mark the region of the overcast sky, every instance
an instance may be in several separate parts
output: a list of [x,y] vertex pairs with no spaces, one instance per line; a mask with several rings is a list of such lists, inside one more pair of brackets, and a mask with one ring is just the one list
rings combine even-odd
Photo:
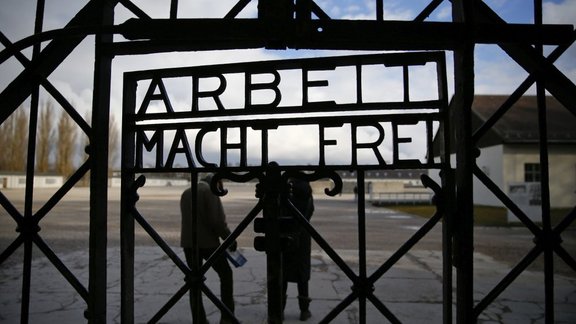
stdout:
[[[244,61],[255,61],[301,57],[356,54],[351,52],[317,51],[274,51],[259,49],[255,50],[234,50],[214,52],[175,53],[125,57],[118,57],[114,60],[111,105],[114,114],[120,119],[122,96],[122,75],[124,71],[216,64]],[[48,79],[81,111],[89,110],[92,100],[93,37],[88,37]],[[497,46],[477,45],[476,50],[476,94],[510,94],[528,75]],[[36,0],[1,0],[0,5],[0,30],[13,42],[32,34]],[[274,157],[288,164],[304,148],[309,147],[311,151],[316,151],[317,130],[301,128],[295,130],[283,130],[271,135],[293,145],[273,146]],[[375,19],[375,1],[363,0],[316,0],[317,4],[333,19]],[[180,0],[179,18],[222,17],[238,1],[234,0]],[[532,0],[486,0],[485,2],[505,20],[511,23],[531,23],[533,19]],[[44,31],[63,27],[87,1],[46,0]],[[576,24],[576,1],[571,0],[544,1],[544,22],[548,24]],[[396,20],[412,20],[431,0],[388,0],[383,2],[385,19]],[[315,101],[329,96],[346,102],[347,87],[344,80],[350,77],[343,73],[330,76],[331,92],[315,94]],[[167,18],[169,14],[169,0],[132,0],[153,18]],[[13,58],[0,65],[0,92],[22,71],[22,66]],[[572,46],[555,64],[572,80],[576,82],[576,46]],[[405,158],[423,158],[422,136],[415,136],[413,145],[406,145],[400,154]],[[389,80],[375,70],[373,80],[387,89],[387,94],[394,97],[398,80],[393,76]],[[450,19],[450,2],[446,2],[430,16],[429,21],[446,21]],[[169,92],[174,105],[189,100],[189,91],[173,86]],[[430,81],[423,77],[413,84],[412,92],[426,97],[430,92]],[[120,23],[133,16],[119,4],[116,11],[116,23]],[[453,93],[451,52],[447,52],[448,66],[448,93]],[[238,16],[244,18],[256,17],[256,0]],[[390,148],[389,142],[384,141],[381,149],[387,160]],[[367,129],[365,135],[367,141],[373,140],[374,130]],[[304,158],[305,163],[313,163],[317,156],[312,155]],[[31,51],[26,49],[25,54],[30,57]],[[340,138],[343,134],[334,134],[334,138]],[[339,152],[333,152],[338,160]],[[348,150],[343,143],[343,151]],[[546,49],[551,52],[553,46]],[[529,93],[534,94],[533,87]]]

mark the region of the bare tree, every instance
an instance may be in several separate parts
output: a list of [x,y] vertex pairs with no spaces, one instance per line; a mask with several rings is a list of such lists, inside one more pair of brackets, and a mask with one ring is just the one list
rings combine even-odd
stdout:
[[50,157],[55,139],[54,132],[53,104],[48,100],[40,111],[38,126],[36,150],[37,148],[36,159],[36,168],[38,172],[46,172],[50,170]]
[[0,126],[0,147],[2,147],[5,154],[0,154],[0,170],[9,171],[10,158],[10,154],[7,152],[11,152],[11,144],[13,136],[13,124],[12,126],[13,115],[5,120]]
[[118,124],[113,114],[111,114],[109,124],[109,142],[108,147],[109,149],[108,156],[109,176],[113,169],[118,159],[120,154],[119,148],[120,142],[119,144],[120,138],[120,132]]
[[28,112],[22,107],[20,107],[8,118],[0,126],[0,147],[3,147],[4,154],[0,154],[0,170],[13,171],[24,171],[26,167],[27,146],[28,132]]
[[69,177],[74,172],[74,161],[76,157],[77,150],[76,141],[76,130],[75,124],[71,117],[66,113],[62,111],[58,125],[58,141],[57,145],[56,168],[57,172],[65,177]]
[[16,115],[15,126],[14,138],[13,143],[14,145],[13,152],[12,169],[18,171],[22,171],[26,170],[27,158],[28,139],[29,127],[29,116],[28,111],[21,107]]

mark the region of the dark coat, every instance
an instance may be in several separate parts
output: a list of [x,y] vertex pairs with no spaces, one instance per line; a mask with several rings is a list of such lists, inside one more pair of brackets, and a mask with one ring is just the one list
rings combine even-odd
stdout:
[[[293,239],[294,246],[283,252],[283,271],[284,279],[289,282],[302,282],[310,280],[311,263],[310,261],[311,253],[311,239],[310,234],[302,227],[297,225],[296,229],[290,233]],[[313,201],[312,190],[309,183],[302,180],[295,179],[291,181],[291,189],[287,196],[304,217],[309,221],[314,211],[314,205]],[[283,217],[295,217],[294,213],[286,207]]]
[[[212,249],[217,248],[220,244],[220,239],[225,240],[231,232],[226,222],[226,218],[220,198],[212,193],[209,184],[205,181],[199,181],[197,194],[198,230],[198,244],[200,249]],[[192,225],[192,193],[190,188],[183,192],[180,203],[182,217],[181,228],[181,246],[185,248],[192,248],[192,233],[194,229]]]

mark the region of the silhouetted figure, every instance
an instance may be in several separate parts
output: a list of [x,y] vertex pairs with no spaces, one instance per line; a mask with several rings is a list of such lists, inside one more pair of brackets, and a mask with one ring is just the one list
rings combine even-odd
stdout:
[[[210,188],[211,175],[207,175],[198,182],[197,199],[198,227],[197,233],[200,258],[206,260],[220,246],[220,239],[225,240],[231,233],[226,222],[226,218],[220,198],[213,193]],[[181,239],[181,244],[188,264],[191,268],[194,260],[194,252],[192,248],[192,233],[194,229],[192,226],[192,193],[190,188],[182,193],[180,204],[182,216]],[[233,274],[226,258],[223,254],[213,263],[212,267],[218,275],[220,280],[220,289],[222,301],[231,312],[234,313],[233,286]],[[202,324],[208,323],[201,298],[199,302],[200,308],[200,312],[199,316]],[[195,295],[190,291],[190,305],[193,312],[193,306],[195,302]],[[231,321],[223,313],[220,323],[227,323]],[[237,245],[235,241],[230,248],[232,251],[236,250]]]
[[[298,295],[298,300],[300,311],[300,320],[304,321],[311,317],[309,306],[311,300],[309,296],[308,286],[308,282],[310,278],[311,264],[311,238],[309,233],[302,227],[297,225],[296,229],[290,234],[293,240],[293,246],[283,252],[283,277],[284,307],[287,299],[287,288],[288,282],[293,282],[297,283]],[[308,182],[300,179],[291,179],[288,197],[293,204],[308,221],[310,220],[314,211],[314,206],[312,194],[312,190]],[[286,214],[282,217],[296,217],[290,208],[286,208]]]

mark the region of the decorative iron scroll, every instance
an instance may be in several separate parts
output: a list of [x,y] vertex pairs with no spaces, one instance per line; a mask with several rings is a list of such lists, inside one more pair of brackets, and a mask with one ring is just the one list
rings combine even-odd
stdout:
[[[413,168],[440,168],[440,162],[435,162],[431,153],[434,129],[443,121],[447,100],[444,52],[421,52],[350,56],[241,63],[131,72],[125,74],[124,87],[124,123],[128,143],[134,143],[129,150],[134,172],[168,172],[190,170],[256,170],[277,159],[271,152],[272,147],[289,145],[281,139],[271,144],[272,133],[292,127],[296,132],[305,129],[309,132],[308,140],[316,144],[301,148],[304,162],[280,163],[299,169],[367,167],[384,169]],[[330,75],[336,73],[345,74],[347,98],[319,99],[319,93],[331,87]],[[374,84],[366,77],[375,70],[385,73],[392,71],[398,75],[398,82],[393,85]],[[433,91],[426,98],[410,93],[410,85],[424,77]],[[405,158],[400,153],[402,147],[418,141],[421,158]],[[188,86],[187,102],[176,102],[170,92],[170,85],[181,90],[183,84]],[[360,128],[374,135],[370,139],[358,137]],[[331,136],[334,132],[345,132],[346,142]],[[238,94],[240,88],[243,98],[227,99],[231,92]],[[211,153],[204,151],[207,146],[217,150]],[[426,73],[414,73],[424,67]]]
[[290,178],[295,178],[307,181],[308,182],[313,182],[322,179],[330,179],[334,183],[334,187],[330,189],[328,188],[324,189],[325,194],[330,196],[334,196],[341,193],[343,184],[342,179],[339,174],[333,171],[328,171],[318,170],[311,174],[298,171],[287,171],[282,174],[283,181],[287,183]]

